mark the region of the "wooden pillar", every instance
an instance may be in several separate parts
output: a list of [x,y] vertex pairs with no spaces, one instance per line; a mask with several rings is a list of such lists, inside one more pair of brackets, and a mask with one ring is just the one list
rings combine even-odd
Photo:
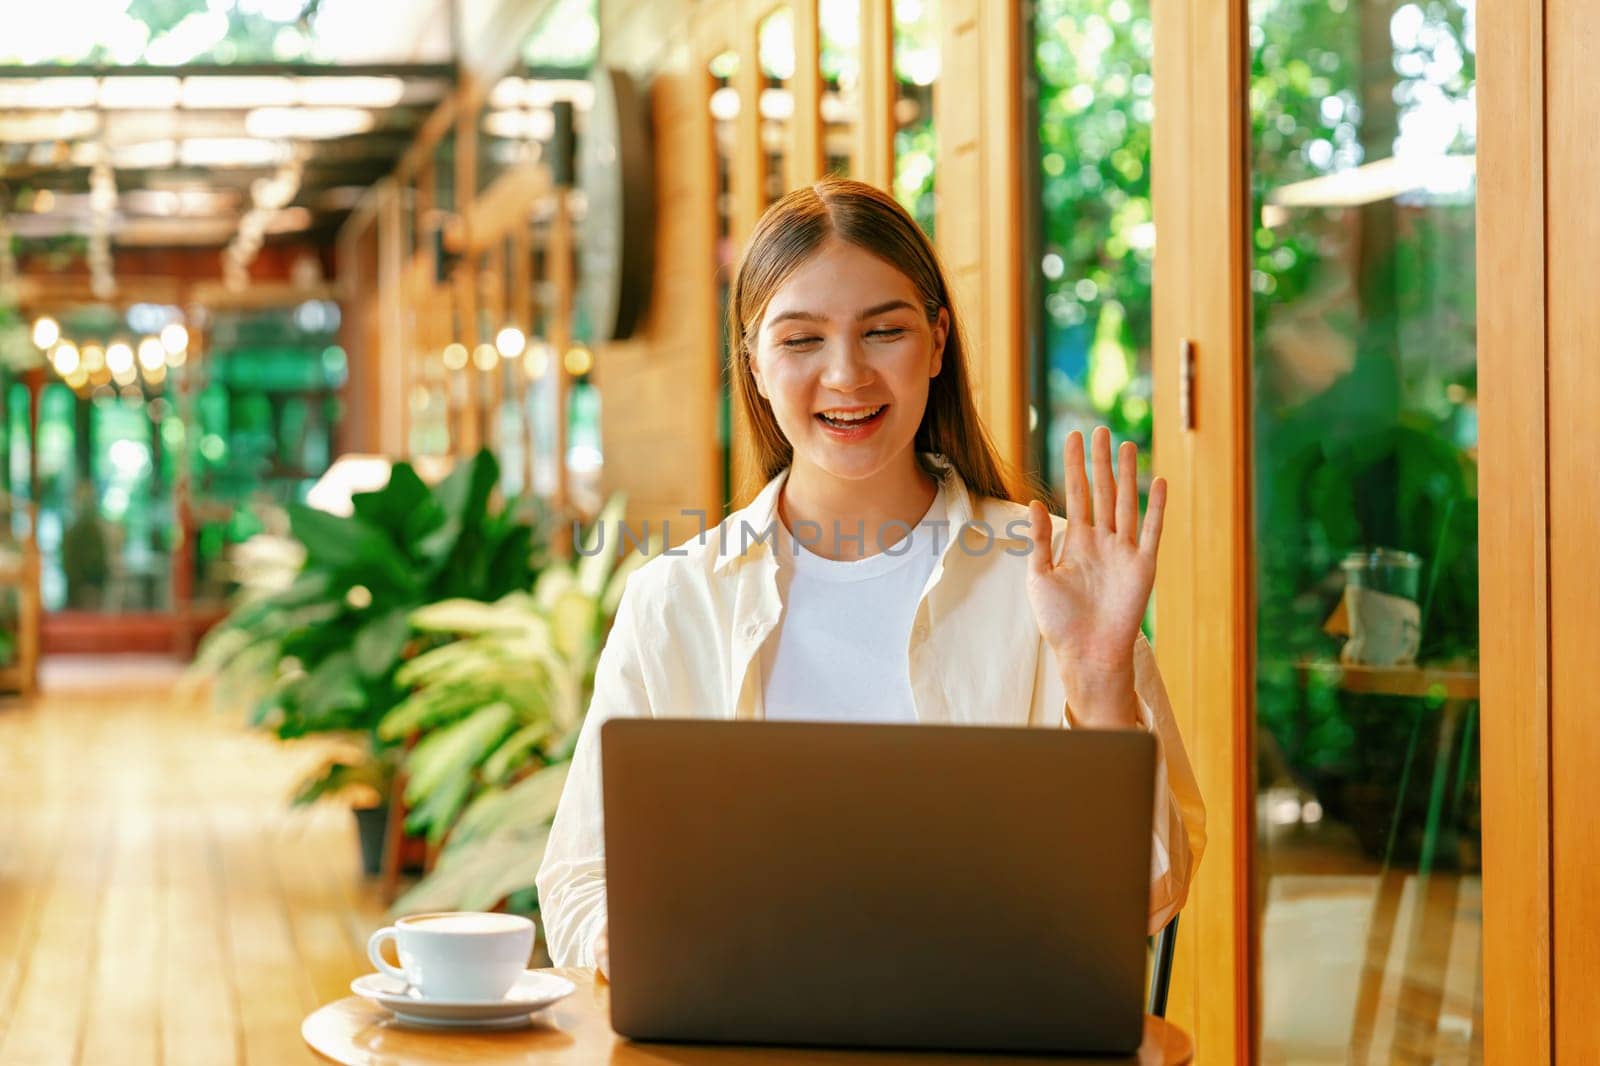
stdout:
[[[1203,1062],[1245,1062],[1253,1056],[1255,924],[1252,919],[1253,691],[1254,632],[1251,504],[1250,379],[1248,132],[1242,89],[1248,72],[1246,0],[1155,0],[1155,122],[1152,193],[1160,250],[1155,263],[1153,322],[1154,402],[1154,467],[1171,486],[1156,588],[1158,659],[1207,806],[1206,847],[1182,917],[1172,987],[1172,1019],[1192,1033]],[[1194,353],[1193,425],[1184,425],[1181,414],[1182,353],[1188,345]]]
[[820,104],[821,98],[819,0],[792,0],[794,57],[795,64],[789,87],[793,103],[793,113],[788,127],[789,139],[786,155],[786,187],[792,189],[817,181],[823,174],[824,160]]
[[[893,33],[892,0],[860,0],[860,112],[857,123],[859,179],[886,190],[891,190],[894,173],[894,106],[897,93],[893,62]],[[1015,17],[1015,4],[994,5],[1006,9]]]

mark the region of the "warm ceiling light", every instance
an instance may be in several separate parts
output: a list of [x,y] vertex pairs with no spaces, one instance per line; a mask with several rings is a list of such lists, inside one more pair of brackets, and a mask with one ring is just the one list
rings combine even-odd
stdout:
[[68,340],[56,346],[50,353],[50,361],[60,375],[65,377],[79,371],[81,364],[81,358],[78,349]]
[[499,352],[493,344],[479,344],[473,351],[472,357],[474,365],[480,370],[487,372],[495,369],[499,361]]
[[185,78],[182,89],[182,106],[189,109],[245,109],[258,107],[287,106],[295,103],[298,96],[296,85],[291,78],[274,76],[208,76]]
[[506,326],[496,335],[495,346],[500,356],[509,359],[513,359],[521,355],[526,346],[526,338],[520,330],[513,326]]
[[132,371],[134,366],[134,351],[127,343],[118,341],[111,344],[105,349],[104,357],[105,365],[119,380],[124,376]]
[[531,106],[548,106],[559,100],[570,100],[578,111],[587,111],[593,107],[594,86],[589,81],[568,79],[537,79],[526,82],[526,103]]
[[469,358],[469,353],[465,346],[459,343],[452,343],[445,347],[442,354],[442,359],[446,369],[457,370],[464,368]]
[[148,372],[164,366],[166,357],[166,352],[160,340],[154,337],[147,336],[140,341],[137,351],[137,358],[141,367]]
[[157,170],[171,167],[176,163],[178,150],[176,141],[167,139],[118,146],[110,149],[110,158],[114,169]]
[[366,132],[374,126],[374,118],[370,111],[352,108],[319,108],[263,107],[251,111],[245,118],[246,131],[253,137],[319,140],[342,137]]
[[179,161],[183,166],[204,167],[242,167],[276,165],[286,160],[289,154],[288,146],[280,142],[249,137],[239,138],[193,138],[183,141],[179,149]]
[[524,368],[529,378],[536,381],[542,378],[548,371],[550,360],[550,348],[545,342],[536,342],[528,348],[523,358]]
[[52,141],[71,141],[93,134],[99,126],[94,113],[89,111],[41,111],[32,113],[6,115],[0,118],[0,141],[20,143]]
[[73,108],[93,108],[98,99],[98,85],[94,77],[62,77],[19,81],[0,86],[0,107],[7,110]]
[[563,364],[566,371],[571,377],[579,377],[589,372],[593,365],[593,355],[589,349],[580,345],[569,349],[564,356]]
[[85,345],[82,351],[82,367],[85,372],[91,374],[97,374],[105,369],[105,351],[97,345]]
[[378,108],[387,108],[397,105],[405,95],[405,84],[399,77],[305,77],[297,80],[299,102],[305,105]]
[[167,325],[160,331],[160,342],[162,346],[169,355],[186,349],[189,342],[188,332],[182,324],[174,322]]
[[42,316],[34,322],[32,330],[32,339],[35,346],[43,350],[52,347],[60,337],[60,331],[59,322],[48,316]]
[[740,109],[740,100],[737,90],[729,86],[723,86],[712,93],[709,104],[710,111],[714,119],[722,121],[728,121],[736,118]]
[[554,133],[554,118],[551,110],[508,110],[488,112],[484,117],[483,126],[485,132],[494,137],[509,140],[521,140],[540,141],[548,140]]
[[175,351],[169,351],[167,355],[166,363],[169,368],[177,368],[181,367],[185,364],[187,357],[187,351],[183,347]]
[[181,98],[181,83],[179,78],[162,76],[113,76],[102,79],[98,100],[100,108],[115,109],[163,110],[177,107]]

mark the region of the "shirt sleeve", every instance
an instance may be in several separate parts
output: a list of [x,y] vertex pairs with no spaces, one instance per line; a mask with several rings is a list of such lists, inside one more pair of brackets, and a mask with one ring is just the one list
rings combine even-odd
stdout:
[[604,721],[614,717],[646,717],[651,713],[640,666],[630,582],[619,604],[616,619],[596,666],[595,685],[536,880],[540,912],[553,964],[559,967],[595,967],[595,941],[606,924],[605,852],[599,730]]
[[[1135,686],[1141,727],[1155,737],[1157,752],[1152,838],[1149,933],[1158,932],[1182,908],[1205,845],[1205,807],[1152,648],[1142,633],[1136,641],[1134,659]],[[1058,690],[1053,660],[1042,647],[1035,695]],[[1055,703],[1063,708],[1063,724],[1073,725],[1062,700]]]

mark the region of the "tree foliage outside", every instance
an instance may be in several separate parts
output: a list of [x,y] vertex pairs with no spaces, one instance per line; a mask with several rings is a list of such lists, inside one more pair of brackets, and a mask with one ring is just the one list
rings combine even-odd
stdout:
[[[1474,181],[1475,33],[1470,0],[1253,0],[1250,6],[1250,119],[1259,635],[1258,720],[1283,769],[1308,787],[1393,774],[1416,715],[1341,692],[1305,689],[1294,667],[1298,659],[1332,657],[1338,643],[1322,629],[1343,588],[1337,564],[1351,550],[1381,544],[1423,556],[1424,660],[1476,661],[1477,642]],[[1150,0],[1037,0],[1033,28],[1038,94],[1041,211],[1042,337],[1046,394],[1038,398],[1049,482],[1060,485],[1060,447],[1068,431],[1101,422],[1147,449],[1151,436],[1151,281],[1156,242],[1148,180],[1154,112]],[[1389,160],[1403,174],[1395,193],[1358,206],[1286,206],[1275,202],[1283,187]],[[1386,732],[1366,728],[1380,718],[1392,723]]]

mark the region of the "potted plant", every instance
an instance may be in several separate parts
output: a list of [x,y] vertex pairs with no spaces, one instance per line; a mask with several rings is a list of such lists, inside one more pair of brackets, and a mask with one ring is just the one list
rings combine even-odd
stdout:
[[515,502],[493,503],[499,472],[494,456],[485,449],[430,489],[408,463],[396,463],[384,488],[352,496],[352,514],[339,516],[299,504],[289,508],[289,530],[299,562],[279,586],[243,595],[227,618],[206,639],[197,660],[197,670],[218,678],[217,694],[228,701],[248,700],[250,723],[286,740],[316,735],[340,737],[348,742],[347,753],[331,759],[294,791],[297,803],[360,790],[370,799],[387,797],[400,754],[397,741],[378,732],[379,722],[408,695],[408,685],[397,676],[404,662],[445,638],[412,630],[409,616],[422,605],[443,600],[490,601],[528,586],[535,571],[535,528],[517,515]]
[[[426,635],[456,638],[414,657],[398,672],[412,692],[379,723],[379,737],[393,744],[410,735],[418,738],[403,762],[407,773],[408,828],[444,845],[435,868],[395,904],[396,911],[508,908],[532,912],[534,880],[594,680],[595,665],[628,577],[648,555],[635,551],[623,556],[597,551],[574,561],[554,562],[543,570],[531,591],[513,593],[490,605],[455,599],[414,611],[413,624]],[[602,511],[595,528],[620,520],[622,501],[615,497]]]

